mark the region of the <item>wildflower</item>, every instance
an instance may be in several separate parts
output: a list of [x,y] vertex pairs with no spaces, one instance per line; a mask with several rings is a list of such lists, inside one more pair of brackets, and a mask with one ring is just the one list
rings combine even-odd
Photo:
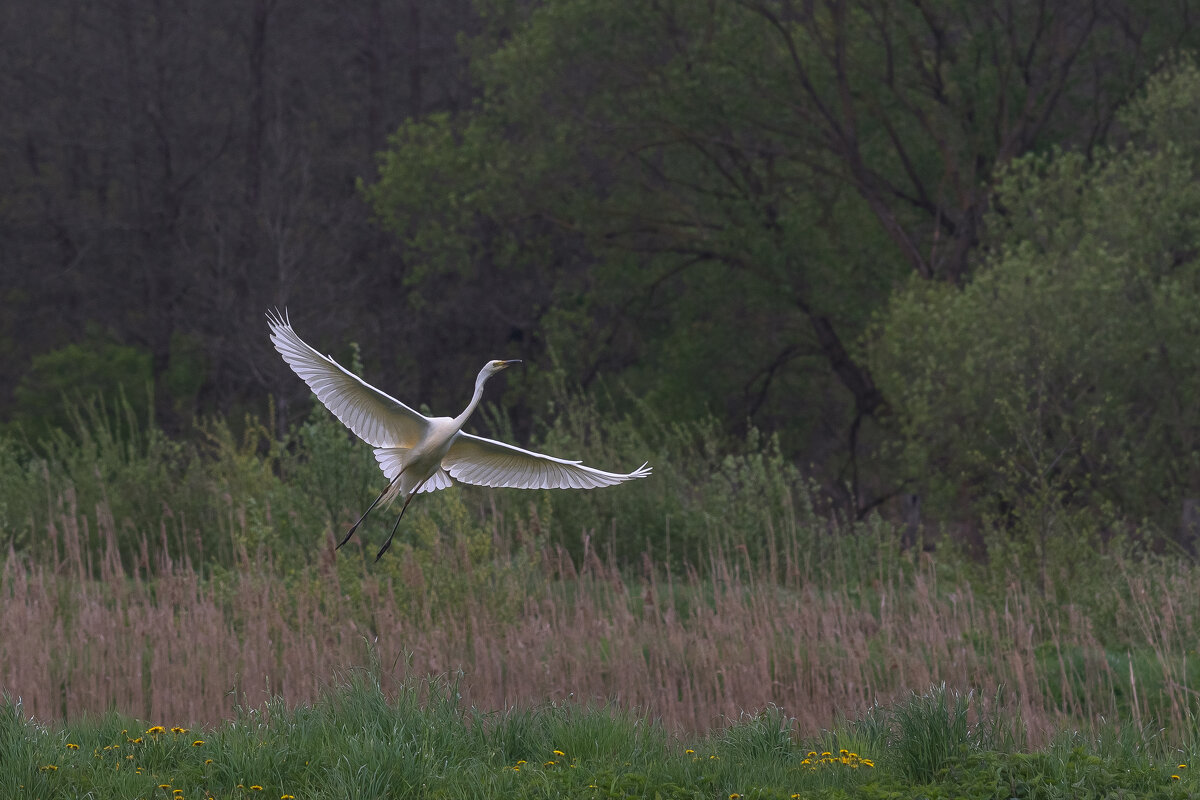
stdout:
[[1179,764],[1178,767],[1178,769],[1186,769],[1188,765],[1184,764]]
[[161,734],[165,732],[165,728],[162,726],[154,726],[150,728],[144,733],[151,735],[156,735]]
[[1180,776],[1176,774],[1172,774],[1174,775],[1171,775],[1171,779],[1176,781],[1180,780]]
[[176,734],[180,734],[187,733],[188,729],[176,726],[171,729],[172,733]]
[[132,761],[134,758],[135,757],[131,754],[125,757],[126,760],[128,760]]
[[731,793],[729,796],[729,800],[740,800],[741,796],[740,794],[735,792],[736,793]]
[[872,760],[868,759],[862,759],[861,762],[864,765],[870,768],[874,768],[874,764]]
[[805,759],[801,761],[801,765],[810,765],[811,763],[811,759],[807,758],[805,758]]
[[173,790],[173,794],[178,795],[179,795],[183,794],[183,790],[177,788]]
[[158,785],[158,788],[165,790],[171,788],[170,784],[163,783]]
[[282,794],[280,800],[295,800],[294,796],[289,794],[284,794],[283,796]]
[[518,766],[521,765],[523,765],[527,763],[526,760],[519,760],[516,762]]
[[817,755],[816,751],[810,751],[806,754],[808,758],[813,758],[817,757]]
[[254,784],[256,785],[251,785],[250,789],[256,791],[263,791],[263,787],[260,785]]
[[719,760],[719,756],[715,755],[711,755],[709,756],[710,760]]
[[39,769],[42,771],[58,771],[58,766],[51,764],[46,764]]
[[201,746],[205,744],[205,741],[200,739],[196,739],[198,740],[193,741],[192,745],[193,747],[197,747]]
[[546,761],[548,762],[544,762],[543,766],[549,766],[554,765],[557,763],[554,761]]
[[820,754],[823,758],[827,758],[831,757],[832,754],[830,752],[827,751]]
[[79,749],[79,745],[74,743],[67,743],[66,746],[69,749],[73,750],[77,750]]
[[790,796],[790,800],[800,800],[801,796],[799,793],[795,793],[791,795]]
[[143,743],[143,737],[137,737],[139,738],[127,740],[131,743],[135,744],[139,744]]
[[513,766],[512,769],[514,771],[520,771],[520,767],[518,766]]
[[848,755],[849,751],[846,749],[839,749],[839,754],[844,757]]
[[565,752],[560,750],[555,750],[553,751],[552,751],[554,755],[559,756],[565,756]]
[[686,751],[685,749],[685,754],[692,755],[690,754],[694,754],[695,751],[692,749],[687,749]]
[[204,764],[207,765],[213,763],[213,759],[209,758],[205,759]]

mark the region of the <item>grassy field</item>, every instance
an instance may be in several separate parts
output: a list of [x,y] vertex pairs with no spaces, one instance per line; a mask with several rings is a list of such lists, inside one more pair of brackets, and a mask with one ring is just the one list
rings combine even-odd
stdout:
[[41,726],[25,720],[24,709],[8,700],[0,713],[0,791],[5,797],[56,798],[356,798],[360,797],[511,798],[972,798],[1195,797],[1200,785],[1190,772],[1196,748],[1172,746],[1136,730],[1123,736],[1062,734],[1038,753],[1018,752],[1012,719],[976,699],[937,688],[807,738],[794,738],[794,721],[776,709],[743,718],[704,737],[676,738],[655,721],[616,710],[567,704],[489,713],[465,708],[453,682],[435,679],[403,684],[394,694],[384,693],[378,671],[365,670],[324,691],[316,704],[294,708],[279,700],[239,713],[234,719],[206,729],[191,729],[163,720],[153,725],[114,713],[63,725]]
[[214,424],[200,450],[95,419],[36,456],[0,437],[0,531],[8,541],[0,575],[0,687],[8,698],[0,733],[0,797],[893,797],[1200,797],[1189,770],[1197,751],[1200,678],[1200,567],[1185,552],[1158,553],[1110,533],[1081,546],[1075,528],[1023,540],[1018,530],[982,531],[983,555],[939,536],[934,550],[902,545],[901,531],[881,518],[849,523],[813,502],[813,492],[768,440],[715,449],[708,431],[691,427],[648,442],[620,424],[602,440],[569,419],[544,434],[565,453],[600,448],[598,463],[624,463],[628,451],[651,454],[657,476],[607,493],[446,491],[414,503],[392,553],[375,565],[373,547],[391,525],[383,514],[336,554],[332,545],[378,482],[370,454],[320,417],[282,443],[250,424],[241,438]]

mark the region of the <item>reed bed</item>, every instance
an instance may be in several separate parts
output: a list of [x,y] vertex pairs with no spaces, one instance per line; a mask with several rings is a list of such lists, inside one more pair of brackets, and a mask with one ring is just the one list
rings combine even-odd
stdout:
[[[1076,606],[1062,606],[1016,584],[984,601],[968,581],[945,575],[929,556],[896,555],[867,579],[852,573],[854,552],[843,541],[819,545],[795,530],[770,533],[769,557],[754,564],[742,549],[714,544],[703,570],[673,570],[647,556],[635,575],[588,547],[575,559],[562,548],[534,542],[477,564],[451,533],[438,540],[431,561],[401,547],[390,571],[343,551],[335,558],[329,542],[309,568],[280,571],[266,553],[239,552],[237,570],[204,576],[187,559],[172,560],[166,530],[155,548],[143,542],[143,559],[127,568],[116,553],[114,522],[100,507],[93,516],[80,515],[70,502],[59,502],[47,535],[53,540],[51,563],[35,563],[10,551],[0,574],[0,689],[20,698],[27,713],[45,720],[115,710],[149,719],[208,726],[276,697],[289,705],[307,704],[346,670],[376,658],[398,686],[403,675],[448,674],[456,679],[464,703],[484,711],[565,701],[612,703],[659,720],[671,731],[703,732],[774,705],[806,736],[936,683],[989,696],[1006,686],[1009,709],[1019,715],[1031,746],[1064,729],[1107,721],[1183,731],[1193,723],[1196,707],[1195,646],[1200,639],[1200,572],[1132,566],[1114,571],[1108,600],[1130,632],[1120,648],[1096,633],[1107,622]],[[439,586],[429,564],[473,579],[451,601],[433,602]],[[817,572],[811,566],[811,547],[844,547],[845,568]]]

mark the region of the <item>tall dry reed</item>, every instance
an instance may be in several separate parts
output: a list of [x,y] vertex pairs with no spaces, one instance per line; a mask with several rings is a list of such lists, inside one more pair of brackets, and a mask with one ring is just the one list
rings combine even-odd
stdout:
[[[1014,586],[998,602],[982,603],[967,584],[941,585],[932,561],[879,573],[867,586],[834,575],[818,580],[806,565],[806,543],[792,533],[771,546],[769,560],[755,567],[739,550],[713,550],[704,578],[693,570],[679,576],[647,561],[642,577],[623,575],[591,549],[577,562],[559,548],[521,553],[534,558],[536,580],[521,588],[483,582],[458,603],[416,608],[403,601],[415,588],[432,589],[417,560],[408,553],[396,580],[361,575],[349,586],[331,551],[299,579],[279,580],[267,559],[241,554],[239,572],[225,579],[202,579],[188,562],[148,554],[132,570],[121,567],[111,517],[98,508],[94,530],[69,502],[59,503],[49,531],[55,555],[53,566],[33,564],[10,552],[0,574],[0,688],[22,699],[31,714],[52,719],[113,708],[145,719],[188,724],[214,723],[245,706],[279,695],[289,703],[312,701],[322,685],[345,669],[365,664],[372,647],[386,670],[396,664],[396,674],[461,672],[464,701],[483,710],[572,699],[611,701],[661,718],[669,727],[701,731],[772,703],[810,732],[932,683],[990,692],[1003,685],[1027,726],[1031,744],[1064,727],[1126,718],[1183,727],[1196,712],[1196,687],[1188,685],[1187,652],[1194,651],[1199,626],[1197,574],[1113,576],[1115,594],[1134,598],[1123,612],[1136,622],[1145,639],[1134,644],[1127,664],[1105,649],[1095,634],[1095,622],[1083,610],[1050,608],[1037,594]],[[1134,670],[1133,648],[1162,676],[1147,682]],[[456,570],[471,571],[466,548],[447,548]]]

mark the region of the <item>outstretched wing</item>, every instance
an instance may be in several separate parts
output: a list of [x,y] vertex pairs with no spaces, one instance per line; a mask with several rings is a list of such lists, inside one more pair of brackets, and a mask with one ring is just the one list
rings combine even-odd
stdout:
[[466,433],[459,433],[442,461],[442,468],[453,478],[464,483],[493,487],[535,489],[556,488],[570,488],[589,489],[615,485],[629,480],[646,477],[652,472],[647,464],[630,473],[622,474],[608,472],[588,467],[577,461],[564,460]]
[[330,357],[322,355],[302,340],[293,329],[288,318],[277,311],[267,313],[273,345],[293,371],[302,378],[325,406],[356,435],[375,447],[413,447],[422,439],[428,425],[428,418],[372,386],[341,366]]

